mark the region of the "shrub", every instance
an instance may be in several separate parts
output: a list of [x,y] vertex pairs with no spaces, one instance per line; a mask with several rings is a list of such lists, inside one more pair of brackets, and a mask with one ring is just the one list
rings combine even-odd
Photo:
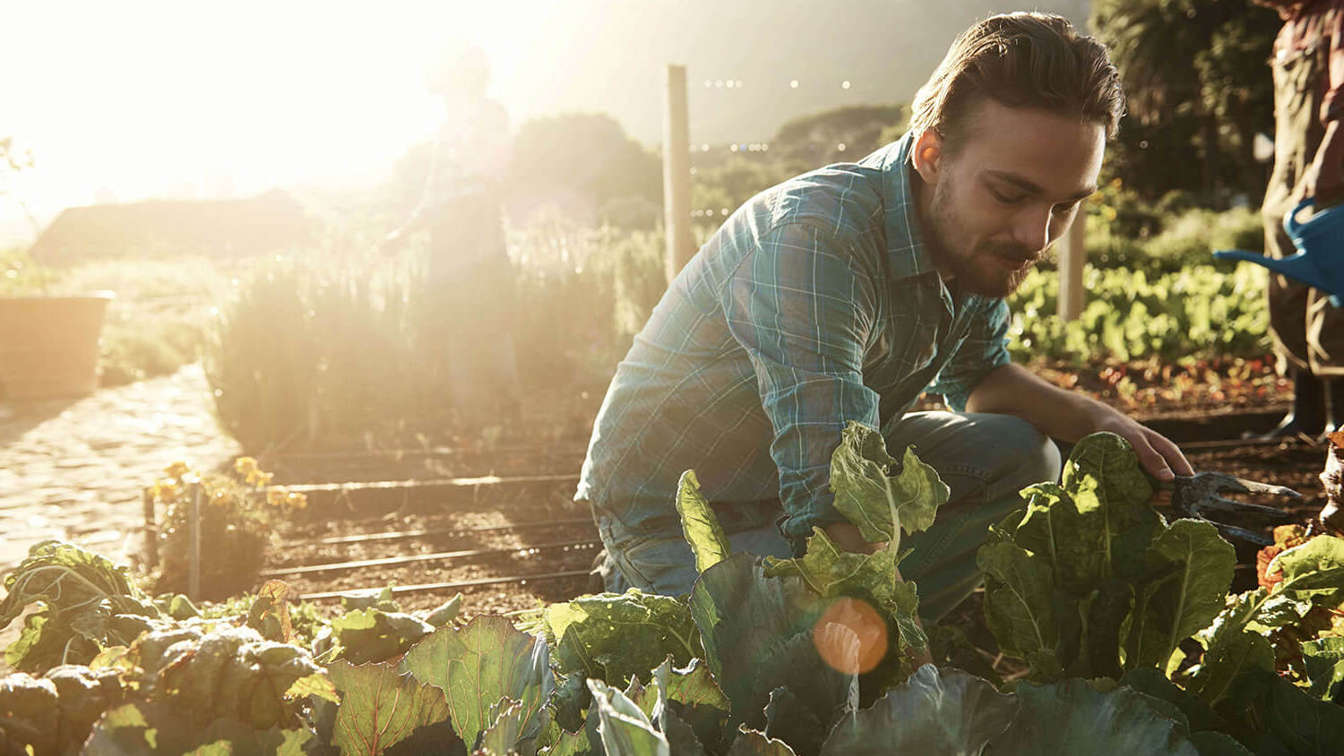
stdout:
[[271,475],[259,469],[254,459],[243,457],[235,461],[235,476],[196,473],[179,461],[165,470],[167,476],[150,487],[148,493],[157,504],[165,507],[158,544],[162,568],[156,588],[159,592],[178,593],[187,591],[192,543],[190,522],[193,503],[199,490],[200,598],[218,600],[252,589],[265,558],[273,527],[270,515],[307,506],[303,495],[290,493],[281,487],[269,487]]

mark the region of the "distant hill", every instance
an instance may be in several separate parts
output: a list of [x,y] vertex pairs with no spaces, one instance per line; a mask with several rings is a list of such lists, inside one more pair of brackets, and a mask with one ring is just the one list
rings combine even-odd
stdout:
[[227,200],[153,200],[133,203],[96,205],[66,208],[52,221],[28,250],[32,259],[46,265],[62,265],[98,259],[191,254],[212,257],[234,257],[269,253],[309,243],[315,228],[300,204],[284,191],[274,190],[253,198]]
[[978,19],[996,12],[1031,9],[1061,13],[1080,25],[1085,24],[1090,0],[1057,0],[1028,4],[996,0],[729,0],[556,0],[544,17],[517,20],[518,25],[545,24],[545,35],[526,34],[534,69],[497,82],[501,98],[517,122],[536,115],[561,111],[607,112],[616,117],[631,135],[650,146],[661,142],[664,67],[668,63],[685,63],[690,83],[691,138],[693,143],[743,143],[768,139],[784,123],[801,115],[852,104],[908,102],[944,55],[954,36]]

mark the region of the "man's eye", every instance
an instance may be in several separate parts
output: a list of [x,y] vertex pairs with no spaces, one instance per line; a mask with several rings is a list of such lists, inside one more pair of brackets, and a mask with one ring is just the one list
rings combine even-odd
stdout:
[[996,189],[990,188],[991,195],[999,202],[1010,205],[1019,203],[1027,196],[1023,194],[1003,193]]
[[1055,205],[1052,209],[1053,213],[1060,216],[1068,215],[1077,206],[1077,202]]

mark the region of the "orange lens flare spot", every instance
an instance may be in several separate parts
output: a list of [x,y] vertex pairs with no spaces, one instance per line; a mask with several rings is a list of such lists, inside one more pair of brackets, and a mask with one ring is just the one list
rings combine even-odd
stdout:
[[829,666],[846,675],[862,674],[874,669],[885,656],[888,646],[886,623],[873,607],[862,600],[844,597],[833,601],[813,627],[813,640],[818,653]]

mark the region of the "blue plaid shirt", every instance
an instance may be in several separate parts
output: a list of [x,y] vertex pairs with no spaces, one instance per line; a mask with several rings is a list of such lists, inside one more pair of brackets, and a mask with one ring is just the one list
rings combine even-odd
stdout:
[[910,134],[853,164],[836,164],[798,176],[758,194],[730,216],[673,281],[618,368],[598,413],[575,497],[636,531],[660,530],[676,519],[674,496],[682,471],[695,469],[707,499],[721,505],[778,499],[782,504],[781,532],[797,547],[815,526],[840,521],[828,483],[830,460],[847,420],[885,429],[903,415],[925,390],[942,395],[951,408],[962,411],[971,390],[987,372],[1010,361],[1005,345],[1009,314],[1004,300],[950,292],[937,273],[921,238],[911,186]]

